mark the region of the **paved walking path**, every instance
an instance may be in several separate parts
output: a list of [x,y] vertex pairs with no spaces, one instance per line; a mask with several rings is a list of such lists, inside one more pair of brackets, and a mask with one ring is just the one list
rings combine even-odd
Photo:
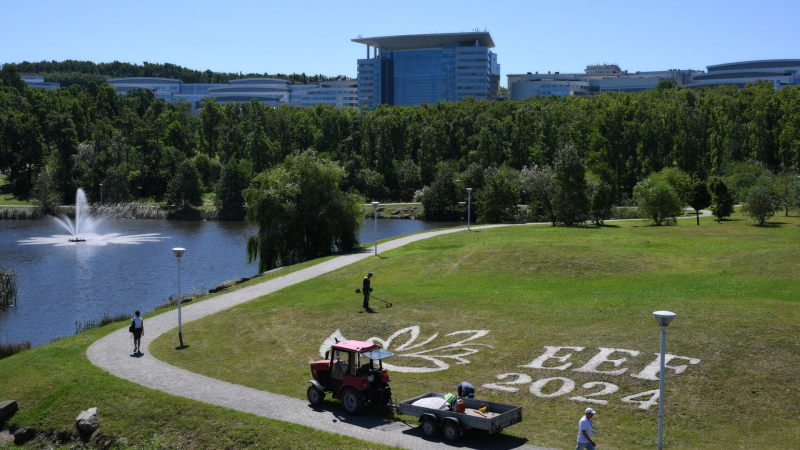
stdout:
[[[475,434],[455,444],[425,438],[419,429],[400,422],[392,422],[366,416],[355,417],[342,414],[338,408],[312,408],[307,401],[268,392],[211,378],[170,365],[155,358],[147,352],[132,361],[132,342],[127,327],[110,334],[93,343],[87,351],[88,358],[95,365],[116,376],[162,392],[269,418],[293,423],[376,443],[412,449],[451,449],[455,446],[464,448],[546,450],[542,447],[526,445],[524,440],[508,436],[493,436]],[[374,253],[371,249],[361,253],[347,254],[277,278],[183,307],[182,322],[187,323],[338,269],[370,257]],[[174,330],[177,319],[177,310],[146,319],[146,334],[142,338],[142,348],[146,349],[153,340],[165,333]],[[460,228],[421,233],[396,239],[378,245],[378,252],[382,253],[424,239],[467,230]],[[500,227],[526,225],[489,225],[471,228],[476,230]],[[703,216],[711,214],[703,210]]]

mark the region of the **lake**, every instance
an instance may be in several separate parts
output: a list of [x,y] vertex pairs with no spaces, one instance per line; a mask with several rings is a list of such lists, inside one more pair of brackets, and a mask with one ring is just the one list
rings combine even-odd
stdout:
[[[62,243],[67,238],[54,240],[39,239],[37,245],[24,245],[19,242],[64,234],[64,229],[52,219],[32,221],[0,221],[0,264],[18,274],[19,305],[0,313],[0,342],[31,341],[33,345],[40,345],[58,337],[75,334],[75,323],[99,319],[106,313],[110,315],[125,313],[132,314],[134,310],[148,311],[177,292],[177,262],[170,248],[183,247],[187,249],[181,261],[181,289],[184,294],[192,289],[211,288],[220,283],[257,273],[257,262],[248,264],[246,257],[246,240],[256,229],[243,222],[190,222],[159,220],[106,220],[97,225],[97,234],[115,233],[121,236],[106,235],[108,244],[100,246],[83,243],[63,246],[53,245],[55,241]],[[378,240],[434,229],[465,225],[460,222],[428,222],[420,220],[378,219]],[[362,243],[374,240],[374,220],[365,220],[361,235]]]

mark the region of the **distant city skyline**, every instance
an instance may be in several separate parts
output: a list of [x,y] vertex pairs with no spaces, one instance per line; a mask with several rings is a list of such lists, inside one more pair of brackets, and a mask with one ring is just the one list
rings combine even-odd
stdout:
[[771,1],[768,8],[750,1],[709,1],[662,3],[629,1],[557,3],[551,2],[405,1],[401,8],[391,3],[354,1],[339,5],[324,1],[301,4],[236,1],[223,5],[207,0],[183,1],[170,4],[149,0],[142,0],[135,6],[91,0],[67,2],[45,0],[36,3],[10,2],[0,3],[0,15],[6,19],[0,52],[0,63],[71,59],[97,62],[172,63],[192,69],[224,72],[344,75],[356,78],[356,60],[364,57],[364,47],[350,40],[359,37],[485,30],[491,32],[502,67],[501,85],[506,86],[506,74],[555,71],[570,73],[582,72],[588,64],[615,63],[625,70],[705,69],[709,65],[739,61],[800,57],[796,40],[788,36],[800,15],[800,1]]

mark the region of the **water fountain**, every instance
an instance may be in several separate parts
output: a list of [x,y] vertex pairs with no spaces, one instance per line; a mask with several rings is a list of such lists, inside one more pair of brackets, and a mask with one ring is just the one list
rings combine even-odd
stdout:
[[166,238],[156,233],[129,235],[124,235],[120,233],[98,234],[97,225],[103,221],[104,217],[91,216],[89,204],[83,189],[79,188],[76,193],[75,216],[74,221],[65,215],[60,218],[52,218],[70,234],[65,235],[54,235],[47,237],[35,237],[18,241],[22,245],[34,245],[49,244],[59,246],[75,245],[79,243],[102,246],[108,244],[137,244],[145,242],[157,242]]
[[89,206],[85,193],[82,188],[78,188],[76,193],[75,212],[75,221],[73,222],[65,215],[60,218],[54,219],[74,236],[67,241],[75,243],[87,241],[81,236],[85,233],[94,233],[95,229],[95,225],[102,221],[102,218],[95,218],[90,215]]

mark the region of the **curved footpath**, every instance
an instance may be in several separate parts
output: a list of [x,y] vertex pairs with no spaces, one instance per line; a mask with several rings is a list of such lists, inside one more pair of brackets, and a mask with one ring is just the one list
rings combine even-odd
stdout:
[[[276,420],[284,421],[380,444],[412,449],[452,449],[454,445],[438,440],[429,440],[415,427],[399,422],[393,422],[369,416],[349,416],[341,413],[338,407],[314,408],[305,400],[272,393],[207,377],[167,364],[146,353],[132,360],[130,335],[126,327],[101,338],[88,348],[87,356],[93,364],[120,378],[163,392]],[[344,255],[298,271],[182,308],[182,322],[187,323],[360,261],[374,255],[372,249],[364,252]],[[527,445],[519,438],[475,434],[455,445],[461,448],[547,450],[543,447]],[[148,319],[146,335],[141,338],[145,350],[154,339],[174,329],[177,321],[177,309]],[[417,241],[441,235],[465,231],[459,228],[415,234],[379,244],[379,252],[386,252]],[[488,225],[471,228],[476,230],[521,225]],[[709,211],[703,211],[703,216],[711,215]],[[550,225],[539,223],[526,225]]]

